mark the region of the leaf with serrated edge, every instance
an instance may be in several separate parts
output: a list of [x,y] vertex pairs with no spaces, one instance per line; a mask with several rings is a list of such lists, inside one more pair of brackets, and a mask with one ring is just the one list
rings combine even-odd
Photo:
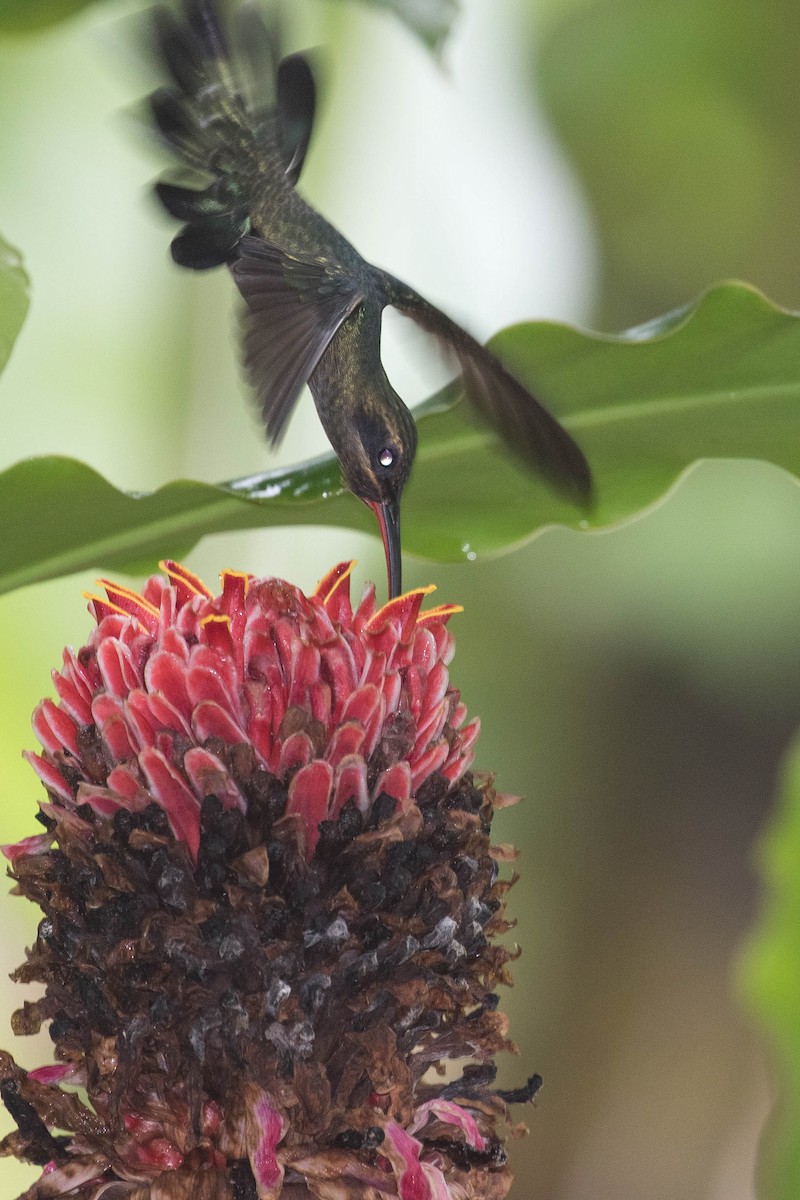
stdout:
[[[587,515],[558,498],[502,451],[492,431],[475,424],[450,387],[417,409],[420,438],[417,462],[403,501],[403,550],[442,562],[478,558],[508,550],[553,524],[596,529],[614,526],[659,501],[696,460],[713,457],[764,459],[800,475],[800,318],[772,305],[756,289],[727,283],[711,290],[694,306],[617,337],[594,335],[554,323],[521,324],[499,334],[491,344],[577,437],[590,462],[595,477],[595,506]],[[67,459],[49,458],[18,463],[0,476],[0,519],[7,538],[0,573],[0,590],[87,568],[139,569],[163,556],[182,554],[206,533],[274,525],[325,524],[375,531],[371,513],[343,490],[336,460],[330,457],[290,469],[274,471],[218,486],[180,480],[139,498],[123,494],[87,466]]]

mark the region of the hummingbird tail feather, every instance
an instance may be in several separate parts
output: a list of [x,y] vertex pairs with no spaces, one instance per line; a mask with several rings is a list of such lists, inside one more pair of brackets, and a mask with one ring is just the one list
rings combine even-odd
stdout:
[[560,423],[503,364],[493,353],[479,343],[461,327],[403,282],[385,273],[380,274],[388,302],[444,343],[455,353],[459,363],[465,395],[474,408],[496,429],[508,449],[527,466],[539,474],[558,492],[571,502],[586,508],[592,504],[592,479],[590,469],[582,450]]
[[[153,118],[165,145],[189,173],[178,183],[162,181],[156,185],[156,195],[169,213],[186,224],[172,243],[172,256],[179,265],[204,270],[231,261],[242,238],[249,232],[251,206],[264,173],[282,169],[290,186],[295,183],[301,169],[313,124],[315,86],[307,62],[296,54],[278,63],[273,36],[252,9],[242,9],[231,29],[232,51],[215,0],[184,0],[179,14],[164,6],[155,10],[153,24],[158,53],[169,77],[169,86],[158,89],[149,99]],[[266,102],[262,94],[265,82],[271,82],[275,98]]]

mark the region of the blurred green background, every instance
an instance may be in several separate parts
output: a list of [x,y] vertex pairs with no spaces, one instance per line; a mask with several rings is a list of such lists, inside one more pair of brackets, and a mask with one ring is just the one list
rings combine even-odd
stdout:
[[[437,582],[440,598],[464,603],[452,677],[484,724],[477,762],[527,803],[502,816],[496,835],[521,847],[521,879],[512,896],[522,956],[506,1003],[521,1056],[502,1067],[509,1086],[538,1069],[546,1080],[526,1140],[514,1145],[515,1195],[557,1200],[747,1200],[754,1195],[757,1141],[774,1092],[770,1068],[736,990],[738,946],[759,907],[751,850],[771,810],[781,758],[800,714],[800,492],[789,476],[763,465],[739,462],[698,465],[659,508],[612,534],[580,535],[554,529],[505,559],[446,568],[408,560],[407,584]],[[295,44],[326,44],[324,104],[302,189],[369,257],[412,282],[483,336],[514,320],[550,316],[609,330],[645,321],[725,277],[742,276],[785,305],[800,308],[800,204],[796,10],[782,0],[467,0],[440,67],[390,14],[333,0],[292,0]],[[86,459],[120,486],[143,490],[182,474],[215,481],[262,468],[270,461],[247,408],[235,363],[233,290],[223,272],[196,278],[171,268],[167,228],[145,193],[160,161],[125,112],[153,83],[137,58],[135,5],[108,0],[36,36],[0,39],[1,166],[0,231],[23,252],[34,285],[31,313],[0,385],[3,420],[0,468],[27,454],[62,452]],[[89,630],[81,576],[0,599],[0,767],[4,842],[31,833],[38,786],[18,755],[33,742],[28,718],[67,642],[78,646]],[[284,575],[307,587],[338,557],[359,557],[358,580],[384,577],[376,541],[323,530],[208,539],[188,560],[210,582],[223,566]],[[417,337],[398,320],[386,331],[389,371],[406,397],[423,397],[442,377]],[[37,922],[20,902],[3,900],[5,970],[19,963]],[[325,449],[309,402],[280,452],[287,462]],[[3,1194],[16,1194],[35,1173],[0,1163]],[[47,1038],[13,1047],[26,1066],[50,1060]],[[3,1012],[22,1003],[24,989],[1,985]]]

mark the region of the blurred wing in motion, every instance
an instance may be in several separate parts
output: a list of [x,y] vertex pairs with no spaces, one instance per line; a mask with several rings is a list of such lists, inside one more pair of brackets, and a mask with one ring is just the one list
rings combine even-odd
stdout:
[[233,277],[247,305],[243,333],[244,365],[255,391],[268,439],[274,445],[280,440],[300,393],[340,325],[365,297],[355,280],[327,263],[303,261],[258,238],[246,237],[240,242],[237,259],[231,266]]
[[497,429],[509,450],[528,467],[536,471],[557,491],[571,502],[586,506],[591,502],[592,485],[590,468],[583,453],[571,436],[549,412],[503,365],[500,360],[448,317],[411,288],[393,277],[381,273],[389,303],[433,335],[457,356],[466,397],[479,413]]
[[279,139],[286,163],[285,173],[292,186],[296,184],[301,172],[312,133],[316,102],[316,89],[313,75],[307,58],[301,54],[293,54],[283,59],[279,64],[277,78],[277,110]]

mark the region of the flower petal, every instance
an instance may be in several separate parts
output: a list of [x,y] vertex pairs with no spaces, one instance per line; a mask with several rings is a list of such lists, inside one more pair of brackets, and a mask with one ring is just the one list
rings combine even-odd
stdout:
[[268,1092],[258,1089],[259,1093],[255,1101],[248,1105],[246,1114],[248,1155],[256,1187],[258,1200],[272,1200],[280,1194],[284,1174],[284,1170],[277,1157],[277,1147],[285,1133],[286,1124],[273,1099]]
[[0,852],[14,864],[20,857],[35,856],[49,852],[54,840],[53,836],[50,832],[37,835],[32,835],[12,844],[0,844]]
[[182,606],[197,595],[212,600],[212,594],[199,578],[184,566],[172,560],[164,560],[159,564],[169,577],[172,584],[176,589],[178,604]]
[[440,743],[433,745],[411,765],[413,790],[416,791],[423,782],[442,767],[448,757],[450,750],[449,744],[443,739]]
[[318,647],[309,645],[304,645],[299,638],[294,638],[292,644],[292,656],[291,677],[288,700],[289,707],[301,704],[305,701],[310,688],[315,684],[319,677],[320,665],[320,651]]
[[410,802],[412,785],[411,769],[407,761],[403,761],[393,765],[382,773],[377,782],[373,791],[373,799],[384,793],[396,799],[401,810],[407,808]]
[[431,1192],[432,1200],[453,1200],[453,1196],[449,1188],[443,1171],[438,1167],[432,1164],[423,1162],[421,1165]]
[[419,1160],[419,1155],[422,1148],[421,1143],[402,1128],[397,1122],[389,1120],[384,1127],[385,1139],[381,1147],[381,1151],[389,1161],[396,1178],[398,1194],[401,1200],[433,1200],[430,1184]]
[[146,806],[151,800],[142,783],[134,773],[136,766],[127,765],[116,767],[109,773],[107,781],[108,787],[127,801],[129,808],[133,809]]
[[101,693],[92,700],[92,717],[104,743],[114,761],[124,761],[135,756],[141,744],[135,730],[130,725],[123,701],[106,693]]
[[178,711],[188,717],[191,711],[186,682],[186,660],[177,654],[168,652],[162,649],[151,655],[145,667],[144,678],[148,691],[161,693]]
[[287,814],[299,814],[303,819],[306,826],[307,858],[311,859],[319,837],[319,823],[328,817],[331,790],[333,785],[333,770],[330,764],[321,760],[316,760],[301,768],[290,783],[286,810]]
[[329,682],[333,694],[332,718],[338,721],[342,709],[347,699],[356,685],[358,677],[353,651],[342,639],[333,644],[323,647],[321,651],[320,675]]
[[282,775],[295,768],[309,763],[314,755],[314,747],[308,734],[304,732],[295,732],[285,740],[281,749],[280,760],[280,771]]
[[131,810],[132,806],[126,797],[108,788],[93,784],[81,783],[78,787],[76,801],[78,805],[86,803],[96,812],[105,816],[112,816],[121,809]]
[[88,1192],[81,1186],[98,1179],[105,1174],[108,1165],[105,1157],[99,1154],[73,1156],[62,1166],[55,1166],[52,1162],[45,1167],[40,1177],[25,1194],[26,1200],[54,1200],[61,1197],[77,1197],[97,1194],[93,1191]]
[[345,756],[357,754],[361,751],[365,741],[365,731],[362,725],[357,721],[349,721],[335,727],[332,737],[325,752],[325,757],[335,768]]
[[34,713],[32,724],[35,733],[45,750],[55,753],[65,748],[73,755],[78,756],[77,728],[74,720],[51,700],[47,699],[40,703]]
[[195,707],[192,716],[192,728],[198,740],[203,742],[210,738],[217,737],[229,744],[234,745],[247,741],[246,733],[226,710],[217,703],[211,700],[202,702]]
[[199,843],[199,803],[185,782],[159,751],[147,746],[139,755],[139,762],[154,796],[165,810],[171,829],[176,837],[186,842],[193,860],[196,860]]
[[62,1083],[67,1082],[85,1085],[85,1071],[76,1064],[72,1063],[59,1063],[42,1066],[28,1072],[28,1078],[48,1086],[57,1086]]
[[226,808],[236,807],[245,812],[246,808],[245,800],[223,763],[206,749],[201,747],[193,747],[187,751],[184,757],[184,768],[196,794],[201,799],[214,794]]
[[98,647],[96,659],[100,672],[103,685],[106,691],[116,697],[124,697],[133,689],[141,686],[143,681],[135,666],[130,648],[117,639],[105,638]]
[[52,671],[52,677],[62,708],[77,725],[87,725],[91,723],[91,693],[82,680],[75,678],[69,670],[65,652],[65,667],[66,673]]
[[369,809],[366,762],[359,755],[351,755],[342,760],[337,769],[333,802],[331,806],[331,818],[335,819],[349,800],[354,800],[357,808],[364,815]]
[[97,582],[105,589],[111,609],[131,617],[146,631],[153,632],[157,629],[159,616],[159,609],[133,590],[106,580],[101,579]]
[[384,715],[383,697],[380,688],[373,684],[368,684],[357,689],[349,696],[343,708],[340,718],[342,722],[356,719],[365,729],[367,746],[366,751],[367,756],[374,747]]
[[346,596],[349,603],[350,577],[356,565],[356,560],[343,561],[331,569],[320,579],[312,593],[313,597],[318,597],[328,610],[332,602],[341,600],[342,596]]
[[52,793],[66,803],[74,803],[74,793],[56,766],[52,761],[32,752],[23,752],[23,757],[32,767],[48,791]]
[[462,1130],[470,1147],[482,1152],[486,1147],[486,1140],[480,1133],[476,1120],[466,1109],[451,1101],[434,1099],[419,1106],[416,1110],[412,1121],[407,1130],[412,1134],[423,1128],[430,1116],[443,1122],[454,1125]]
[[446,695],[449,682],[449,675],[446,666],[439,660],[433,666],[427,675],[423,701],[425,708],[429,710],[439,705]]

